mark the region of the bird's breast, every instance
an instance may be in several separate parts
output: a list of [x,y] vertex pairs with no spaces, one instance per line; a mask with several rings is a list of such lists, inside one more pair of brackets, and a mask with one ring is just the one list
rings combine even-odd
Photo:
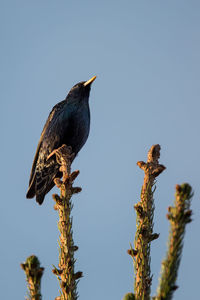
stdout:
[[63,143],[72,147],[73,152],[76,154],[78,153],[85,143],[87,139],[89,134],[90,124],[90,117],[89,110],[84,110],[86,111],[79,111],[75,113],[70,116],[67,122],[68,123],[64,134],[64,139]]

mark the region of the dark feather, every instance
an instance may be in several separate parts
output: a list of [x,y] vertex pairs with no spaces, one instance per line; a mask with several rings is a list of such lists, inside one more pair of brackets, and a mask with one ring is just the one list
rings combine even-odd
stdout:
[[57,164],[55,156],[47,159],[52,152],[54,150],[65,144],[72,147],[72,151],[76,156],[86,141],[89,133],[90,121],[89,105],[88,102],[90,90],[90,84],[85,87],[83,81],[72,88],[65,100],[55,105],[50,113],[43,130],[37,147],[31,171],[28,191],[26,197],[29,198],[36,196],[36,201],[41,205],[45,196],[54,186],[54,179],[57,177],[61,177],[62,175],[59,171],[59,165]]

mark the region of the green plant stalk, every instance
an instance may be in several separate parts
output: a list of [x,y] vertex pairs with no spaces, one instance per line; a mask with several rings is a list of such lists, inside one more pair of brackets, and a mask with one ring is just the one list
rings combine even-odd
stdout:
[[157,296],[153,299],[159,300],[163,299],[167,300],[171,300],[174,292],[178,287],[176,283],[183,247],[183,241],[185,233],[185,228],[187,223],[191,222],[191,218],[192,212],[190,209],[191,200],[192,196],[192,187],[186,183],[181,185],[177,185],[176,188],[174,207],[169,207],[167,217],[170,222],[170,228],[169,235],[168,248],[165,260],[162,263],[161,276],[157,293]]
[[28,298],[25,299],[36,300],[40,300],[42,299],[41,292],[41,280],[44,270],[44,268],[40,267],[40,263],[37,257],[33,255],[29,257],[28,257],[26,261],[26,262],[21,264],[21,267],[24,271],[26,275],[27,285],[27,286],[29,293]]
[[141,199],[134,207],[136,211],[137,215],[136,226],[137,227],[135,237],[134,245],[135,249],[128,250],[130,255],[132,254],[134,265],[135,274],[134,295],[136,300],[146,300],[150,299],[151,286],[151,282],[150,255],[150,242],[155,239],[158,238],[158,234],[153,234],[153,226],[154,206],[154,202],[153,195],[154,191],[153,187],[155,183],[155,178],[166,168],[162,165],[160,165],[158,161],[160,156],[160,145],[153,145],[149,151],[148,156],[147,163],[141,161],[137,163],[140,168],[144,170],[145,175],[143,184],[141,192]]
[[78,298],[77,287],[77,280],[82,277],[82,272],[75,272],[75,265],[74,252],[79,248],[76,246],[74,246],[73,238],[72,221],[71,212],[73,207],[71,198],[73,194],[80,192],[81,188],[76,188],[72,187],[73,182],[80,172],[78,171],[71,173],[71,163],[73,159],[73,154],[71,154],[71,148],[67,147],[64,145],[52,153],[57,156],[57,161],[61,166],[60,170],[63,172],[63,180],[55,179],[55,183],[60,190],[60,196],[56,195],[53,195],[53,199],[57,202],[54,207],[58,211],[59,215],[58,228],[60,232],[59,243],[58,241],[59,249],[59,261],[58,268],[54,268],[53,272],[58,278],[61,289],[60,296],[55,299],[59,300],[75,300]]

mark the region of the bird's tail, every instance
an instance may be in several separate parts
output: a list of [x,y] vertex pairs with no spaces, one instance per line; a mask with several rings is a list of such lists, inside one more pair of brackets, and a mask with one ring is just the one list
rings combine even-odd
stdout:
[[26,195],[27,198],[34,198],[36,195],[36,200],[40,205],[43,203],[45,196],[54,186],[54,178],[57,177],[61,178],[63,173],[59,172],[59,165],[56,164],[54,160],[52,160],[50,165],[44,166],[42,170],[43,171],[37,172],[36,171],[30,183],[27,194]]
[[40,195],[36,195],[36,200],[39,205],[41,205],[42,204],[44,200],[45,194],[38,194]]
[[35,194],[35,189],[36,179],[35,174],[31,181],[29,185],[28,192],[27,190],[26,198],[30,199],[34,197],[36,193]]
[[41,205],[43,203],[45,195],[45,193],[36,194],[35,187],[36,182],[35,181],[31,182],[31,183],[28,189],[26,196],[26,198],[30,199],[35,197],[36,195],[36,201]]

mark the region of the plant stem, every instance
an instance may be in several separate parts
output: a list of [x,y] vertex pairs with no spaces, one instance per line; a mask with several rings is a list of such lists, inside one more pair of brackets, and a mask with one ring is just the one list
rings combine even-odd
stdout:
[[163,299],[168,300],[172,299],[173,293],[178,287],[176,284],[176,280],[178,275],[178,271],[180,263],[183,246],[183,242],[185,231],[186,224],[191,222],[191,218],[192,212],[190,209],[191,200],[192,196],[192,187],[186,183],[181,185],[177,185],[176,188],[174,207],[169,207],[167,217],[170,222],[170,228],[169,237],[168,248],[165,260],[162,263],[161,276],[159,285],[157,295],[154,299],[159,300]]
[[82,272],[75,273],[74,266],[75,262],[74,255],[74,251],[78,250],[78,246],[74,246],[73,237],[72,222],[71,211],[73,207],[71,200],[72,195],[81,191],[81,188],[77,187],[76,188],[72,187],[73,182],[80,172],[78,171],[71,173],[71,163],[74,157],[71,152],[71,148],[64,145],[56,150],[55,150],[53,154],[56,154],[57,162],[61,165],[60,170],[63,174],[63,178],[62,182],[58,177],[54,181],[55,183],[60,190],[60,196],[56,195],[53,195],[53,199],[57,202],[54,207],[58,211],[59,215],[58,228],[60,232],[59,245],[59,263],[58,268],[54,268],[53,272],[57,277],[60,283],[61,293],[60,297],[55,298],[58,300],[75,300],[78,298],[77,289],[77,280],[82,277]]
[[37,257],[33,255],[29,257],[28,257],[26,261],[26,262],[21,264],[21,268],[25,271],[27,283],[27,285],[29,292],[29,298],[25,298],[27,299],[34,300],[40,300],[42,299],[41,292],[41,278],[43,274],[44,270],[44,268],[40,267],[40,263]]
[[165,168],[164,166],[159,164],[158,160],[160,156],[160,145],[153,145],[149,151],[148,156],[147,163],[140,161],[136,164],[145,171],[144,180],[141,192],[141,199],[134,207],[136,211],[137,215],[136,225],[137,227],[134,245],[135,245],[135,249],[128,250],[128,254],[132,255],[135,269],[135,286],[134,284],[135,298],[137,300],[146,300],[150,299],[151,278],[150,259],[150,242],[153,240],[158,238],[159,234],[153,234],[153,222],[154,210],[153,187],[155,183],[155,179]]

